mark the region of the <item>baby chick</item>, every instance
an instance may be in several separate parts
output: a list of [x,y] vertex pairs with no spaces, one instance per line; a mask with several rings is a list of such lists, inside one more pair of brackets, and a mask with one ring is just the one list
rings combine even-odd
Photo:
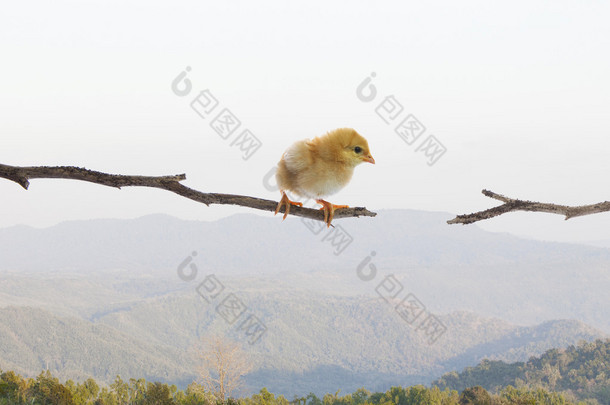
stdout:
[[335,209],[349,207],[345,205],[334,205],[321,198],[334,194],[347,185],[351,178],[355,167],[363,162],[376,163],[370,152],[368,144],[365,138],[351,128],[341,128],[310,140],[297,141],[286,150],[278,164],[276,178],[282,197],[276,209],[276,215],[279,211],[283,204],[286,208],[283,219],[287,217],[291,205],[303,206],[301,202],[293,202],[287,196],[286,191],[290,191],[300,196],[315,199],[317,203],[323,206],[325,222],[330,227]]

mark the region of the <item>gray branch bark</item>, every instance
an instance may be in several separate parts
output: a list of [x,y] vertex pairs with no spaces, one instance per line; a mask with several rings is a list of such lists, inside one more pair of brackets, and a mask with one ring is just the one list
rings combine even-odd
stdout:
[[[17,183],[27,190],[29,186],[29,179],[47,178],[80,180],[116,188],[135,186],[156,188],[170,191],[184,197],[207,205],[220,204],[237,205],[261,210],[275,212],[278,202],[264,199],[240,195],[213,193],[204,193],[185,186],[179,182],[186,179],[186,175],[182,174],[166,176],[138,176],[109,174],[71,166],[59,166],[55,167],[43,166],[19,167],[0,164],[0,177]],[[363,216],[374,217],[377,213],[369,211],[363,207],[349,207],[351,208],[340,209],[335,212],[334,218],[358,217]],[[324,222],[324,214],[321,210],[295,206],[291,206],[290,214]],[[284,213],[285,207],[281,207],[280,212]]]
[[570,206],[547,203],[543,203],[510,198],[493,192],[488,190],[482,190],[482,193],[486,196],[503,202],[504,204],[487,210],[476,212],[471,214],[459,215],[453,219],[446,222],[449,224],[470,224],[479,221],[495,217],[509,212],[518,211],[543,212],[564,215],[566,220],[575,217],[610,211],[610,202],[606,201],[601,203],[579,206]]

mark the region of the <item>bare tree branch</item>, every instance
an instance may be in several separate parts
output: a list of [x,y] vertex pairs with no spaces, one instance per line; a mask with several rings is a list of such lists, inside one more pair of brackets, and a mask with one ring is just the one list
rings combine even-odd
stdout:
[[212,393],[219,399],[223,401],[232,394],[243,386],[243,377],[252,370],[252,365],[245,352],[240,345],[235,342],[223,337],[217,336],[212,336],[202,339],[200,348],[198,348],[199,356],[202,362],[200,368],[200,374],[205,390]]
[[606,201],[601,203],[581,206],[570,206],[536,202],[511,198],[498,194],[488,190],[482,190],[482,193],[486,196],[503,202],[505,204],[483,211],[476,212],[471,214],[459,215],[453,219],[446,222],[449,224],[469,224],[486,219],[501,215],[508,212],[517,211],[543,212],[564,215],[566,220],[575,217],[610,211],[610,202]]
[[[213,193],[204,193],[182,185],[180,181],[185,180],[187,175],[183,174],[168,176],[138,176],[109,174],[71,166],[50,167],[46,166],[28,167],[19,167],[0,164],[0,177],[16,182],[27,190],[29,186],[29,179],[44,178],[71,179],[85,181],[116,188],[136,186],[157,188],[173,192],[186,198],[209,205],[214,204],[222,204],[237,205],[261,210],[274,212],[278,203],[274,201],[241,195]],[[341,218],[366,216],[373,217],[377,215],[363,207],[351,207],[337,210],[334,215],[335,219]],[[324,221],[324,215],[322,211],[305,207],[291,206],[290,214],[315,220]],[[286,210],[284,206],[280,210],[281,214]]]

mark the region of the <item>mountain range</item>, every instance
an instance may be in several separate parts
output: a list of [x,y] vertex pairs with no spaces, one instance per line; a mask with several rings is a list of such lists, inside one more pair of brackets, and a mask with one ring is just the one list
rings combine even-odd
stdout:
[[[430,382],[444,373],[476,364],[484,358],[508,361],[524,361],[551,348],[607,336],[610,320],[607,295],[610,285],[610,249],[536,241],[487,232],[475,226],[448,226],[449,213],[388,209],[374,218],[340,219],[331,230],[297,218],[286,220],[243,214],[212,222],[181,220],[159,214],[131,220],[96,220],[67,222],[43,230],[22,226],[0,229],[0,367],[32,375],[47,367],[60,377],[81,379],[89,375],[108,383],[119,373],[123,378],[142,377],[185,385],[196,378],[198,366],[196,348],[199,341],[211,334],[222,334],[243,344],[255,367],[245,380],[254,392],[262,386],[286,395],[342,391],[347,393],[363,386],[376,391],[395,385]],[[240,319],[229,324],[219,307],[226,297],[233,297],[245,308]],[[251,315],[267,329],[253,345],[239,325]],[[432,343],[424,326],[428,319],[438,321],[446,330]],[[217,299],[206,301],[201,289],[213,281],[224,288]],[[421,314],[414,322],[398,309],[416,302]]]

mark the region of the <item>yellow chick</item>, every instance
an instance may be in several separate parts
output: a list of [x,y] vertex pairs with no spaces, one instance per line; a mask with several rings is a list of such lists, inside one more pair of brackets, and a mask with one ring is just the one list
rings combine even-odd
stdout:
[[276,178],[282,197],[276,209],[275,214],[285,205],[284,220],[289,213],[291,205],[303,206],[301,202],[293,202],[287,196],[286,191],[292,192],[300,196],[315,199],[317,203],[322,205],[326,225],[330,227],[335,209],[349,207],[345,205],[334,205],[321,198],[337,192],[347,185],[351,179],[355,167],[364,162],[375,164],[375,160],[369,152],[368,141],[352,128],[341,128],[310,140],[297,141],[286,150],[278,164]]

